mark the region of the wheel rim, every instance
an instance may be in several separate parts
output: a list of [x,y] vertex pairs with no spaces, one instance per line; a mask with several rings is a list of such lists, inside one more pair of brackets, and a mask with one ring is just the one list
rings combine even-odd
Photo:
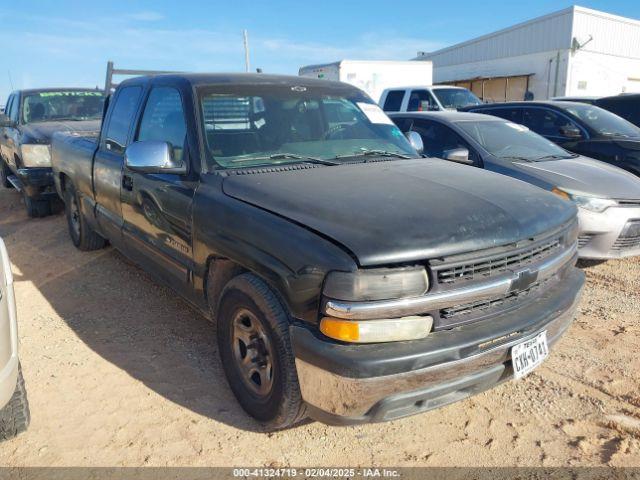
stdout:
[[78,205],[74,194],[71,199],[70,206],[70,220],[72,231],[76,238],[79,238],[80,234],[80,214]]
[[233,356],[244,384],[255,396],[265,397],[270,394],[273,384],[273,349],[268,336],[262,324],[252,312],[246,309],[239,309],[233,319]]

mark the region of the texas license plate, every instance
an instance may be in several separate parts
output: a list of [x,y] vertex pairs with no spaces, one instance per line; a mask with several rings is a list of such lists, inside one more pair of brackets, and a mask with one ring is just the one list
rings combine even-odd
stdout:
[[543,331],[534,338],[513,346],[511,354],[514,373],[515,378],[520,378],[526,375],[539,366],[549,354],[546,331]]

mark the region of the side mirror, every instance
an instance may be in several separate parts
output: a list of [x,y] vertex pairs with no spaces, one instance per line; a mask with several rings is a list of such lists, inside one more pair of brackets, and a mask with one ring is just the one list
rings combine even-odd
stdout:
[[143,173],[161,173],[182,174],[186,174],[186,167],[182,161],[178,161],[174,159],[173,149],[169,143],[160,141],[140,141],[130,144],[125,151],[125,164],[130,170]]
[[571,139],[580,139],[582,138],[582,134],[580,130],[580,129],[573,125],[565,125],[561,127],[560,128],[560,133],[561,133],[563,137]]
[[11,128],[15,127],[15,122],[12,121],[6,114],[2,113],[1,115],[0,113],[0,127],[4,127]]
[[406,138],[414,149],[421,155],[424,151],[424,146],[422,138],[416,131],[410,131],[405,133]]
[[456,148],[443,151],[442,159],[469,165],[473,165],[474,164],[473,160],[469,159],[469,149],[460,147],[462,148]]

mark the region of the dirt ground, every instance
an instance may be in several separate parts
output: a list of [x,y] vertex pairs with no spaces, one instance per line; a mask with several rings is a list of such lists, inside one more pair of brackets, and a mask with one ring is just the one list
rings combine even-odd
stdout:
[[17,192],[0,188],[0,235],[4,238],[13,264],[21,340],[20,354],[32,413],[30,429],[16,439],[0,444],[0,466],[296,466],[576,466],[589,465],[640,466],[640,259],[613,261],[584,267],[588,278],[578,318],[546,363],[523,380],[512,382],[462,402],[432,412],[385,424],[339,428],[310,422],[276,434],[266,434],[239,408],[224,379],[210,324],[168,290],[159,286],[112,249],[88,253],[78,252],[69,241],[63,215],[29,221]]

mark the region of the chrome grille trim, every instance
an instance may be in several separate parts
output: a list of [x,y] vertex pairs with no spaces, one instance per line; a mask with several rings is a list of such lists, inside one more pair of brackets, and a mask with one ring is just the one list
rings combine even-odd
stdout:
[[[380,301],[358,302],[350,302],[328,299],[324,300],[323,311],[326,315],[339,318],[357,320],[384,318],[394,318],[425,313],[462,304],[466,304],[508,295],[519,278],[517,271],[508,271],[501,276],[449,290],[425,294],[424,296]],[[537,264],[537,281],[541,281],[553,276],[568,263],[575,260],[577,256],[577,246],[575,242],[571,247]]]

